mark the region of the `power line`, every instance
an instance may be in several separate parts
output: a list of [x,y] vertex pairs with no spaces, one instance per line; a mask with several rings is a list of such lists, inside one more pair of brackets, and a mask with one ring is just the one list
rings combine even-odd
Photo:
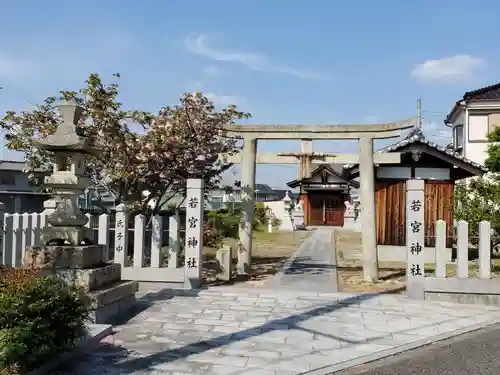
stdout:
[[431,114],[440,115],[446,116],[447,114],[447,112],[440,111],[428,110],[424,110],[426,109],[422,110],[422,112]]

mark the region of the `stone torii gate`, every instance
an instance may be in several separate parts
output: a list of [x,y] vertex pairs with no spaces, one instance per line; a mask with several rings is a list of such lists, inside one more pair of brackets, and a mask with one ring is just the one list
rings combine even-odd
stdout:
[[[359,164],[360,174],[360,188],[362,239],[362,260],[364,277],[365,281],[374,281],[378,279],[378,267],[376,243],[375,212],[374,165],[399,163],[401,155],[397,153],[374,153],[372,140],[398,137],[402,130],[413,127],[417,121],[417,117],[413,117],[407,120],[384,124],[354,125],[229,125],[225,128],[229,137],[243,138],[243,150],[238,154],[224,157],[227,162],[241,165],[242,209],[242,215],[239,231],[239,242],[237,272],[241,275],[247,275],[251,266],[252,232],[252,224],[254,212],[254,196],[256,168],[256,164],[302,164],[301,175],[307,175],[310,171],[311,164],[335,163],[344,164]],[[329,140],[342,139],[349,140],[358,139],[359,155],[313,153],[312,148],[312,140],[325,139]],[[257,143],[259,139],[291,140],[296,139],[301,141],[301,153],[277,153],[263,152],[257,153]]]

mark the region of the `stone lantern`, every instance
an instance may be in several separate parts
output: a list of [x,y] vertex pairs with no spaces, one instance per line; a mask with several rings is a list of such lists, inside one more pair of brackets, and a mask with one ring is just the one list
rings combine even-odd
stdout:
[[90,144],[90,139],[77,132],[77,126],[84,109],[72,101],[64,101],[58,107],[63,121],[57,128],[55,133],[43,139],[34,141],[34,146],[54,153],[53,170],[52,175],[45,177],[45,183],[54,190],[56,205],[55,209],[47,218],[49,226],[42,231],[42,241],[45,246],[50,244],[59,245],[74,245],[91,244],[89,239],[88,230],[85,226],[89,219],[81,212],[78,203],[79,196],[90,184],[89,178],[85,174],[85,155],[90,154],[97,156],[100,154],[100,150]]
[[286,211],[290,212],[290,211],[292,207],[292,200],[289,195],[289,193],[287,190],[285,196],[282,200],[283,203]]
[[288,191],[286,191],[285,197],[281,200],[283,209],[280,220],[280,228],[279,226],[280,231],[293,231],[294,227],[291,213],[292,209],[292,200],[289,195]]
[[85,227],[89,219],[79,209],[78,198],[90,184],[90,180],[85,174],[85,156],[89,154],[96,156],[100,155],[100,150],[92,145],[89,138],[78,132],[78,123],[83,113],[83,108],[73,101],[65,101],[58,106],[62,119],[54,134],[43,139],[34,141],[35,147],[52,152],[54,156],[53,173],[45,178],[45,183],[54,190],[56,206],[47,217],[48,225],[42,229],[40,245],[26,247],[23,266],[39,268],[42,275],[55,275],[69,284],[74,284],[84,289],[92,306],[91,320],[96,323],[106,323],[116,316],[133,307],[138,286],[137,281],[121,281],[121,265],[108,262],[108,249],[106,245],[91,243],[89,233],[92,229]]

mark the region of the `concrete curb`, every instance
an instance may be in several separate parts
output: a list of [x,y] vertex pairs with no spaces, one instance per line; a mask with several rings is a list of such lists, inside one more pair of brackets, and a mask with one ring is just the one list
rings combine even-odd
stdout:
[[57,367],[63,363],[68,361],[73,358],[77,352],[88,350],[98,345],[103,338],[113,333],[111,325],[99,324],[88,324],[89,335],[76,344],[76,348],[72,351],[63,353],[42,366],[28,373],[27,375],[42,375],[49,374]]
[[480,330],[486,327],[500,323],[500,317],[484,322],[481,322],[470,326],[423,339],[393,348],[373,353],[350,360],[332,365],[325,366],[320,368],[308,371],[301,374],[302,375],[329,375],[336,372],[372,362],[389,357],[441,341],[465,334]]

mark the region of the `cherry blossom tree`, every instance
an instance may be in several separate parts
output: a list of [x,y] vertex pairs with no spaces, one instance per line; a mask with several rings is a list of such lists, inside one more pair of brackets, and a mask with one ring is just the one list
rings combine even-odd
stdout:
[[[53,133],[61,119],[55,107],[58,99],[75,100],[86,109],[77,129],[92,139],[103,151],[99,157],[87,156],[86,171],[94,186],[107,189],[115,195],[118,201],[126,203],[139,211],[153,206],[153,213],[158,211],[160,203],[184,192],[187,178],[204,178],[206,189],[211,189],[219,182],[218,177],[228,167],[217,157],[221,154],[234,154],[237,150],[237,141],[226,136],[224,126],[237,120],[250,117],[249,113],[240,112],[233,104],[219,111],[202,93],[189,93],[182,96],[178,105],[162,107],[156,114],[141,110],[124,110],[118,100],[119,87],[117,83],[104,84],[98,74],[91,74],[86,82],[86,87],[77,91],[61,91],[59,98],[49,97],[33,109],[20,112],[8,111],[0,122],[0,127],[5,129],[8,149],[24,152],[26,156],[27,172],[34,181],[36,168],[51,172],[51,154],[33,146],[33,139],[45,137]],[[132,123],[143,130],[137,133],[131,130]],[[113,78],[120,78],[118,73]]]

